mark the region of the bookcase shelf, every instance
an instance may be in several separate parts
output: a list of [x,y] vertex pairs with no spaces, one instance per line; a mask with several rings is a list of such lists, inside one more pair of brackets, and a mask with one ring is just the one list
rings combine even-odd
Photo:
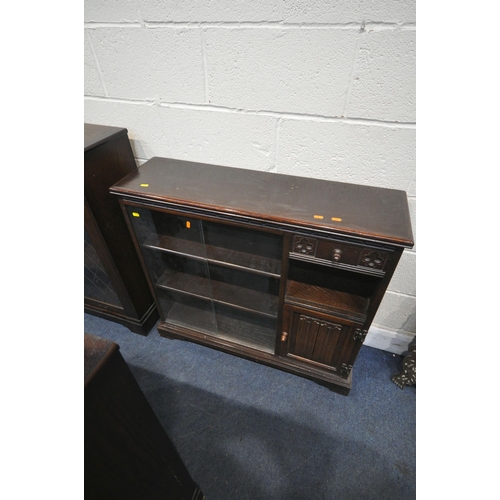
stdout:
[[171,270],[167,270],[158,281],[156,286],[229,306],[239,309],[275,318],[277,317],[278,309],[278,296],[261,291],[251,289],[228,283],[221,282],[205,277],[196,276]]
[[368,309],[369,299],[352,294],[313,285],[288,280],[287,285],[287,292],[285,300],[288,303],[310,308],[342,317],[346,317],[357,321],[363,323],[366,318],[366,312]]
[[270,258],[230,249],[205,244],[162,235],[161,236],[151,235],[144,244],[144,247],[156,250],[192,258],[197,259],[205,260],[210,263],[272,277],[279,278],[280,276],[281,260]]
[[215,306],[213,310],[201,309],[195,306],[177,302],[169,312],[168,318],[165,322],[165,327],[181,332],[186,330],[194,334],[198,333],[208,335],[216,344],[219,340],[227,346],[229,342],[252,350],[257,357],[259,352],[273,354],[275,349],[276,322],[259,315],[253,315],[222,306]]

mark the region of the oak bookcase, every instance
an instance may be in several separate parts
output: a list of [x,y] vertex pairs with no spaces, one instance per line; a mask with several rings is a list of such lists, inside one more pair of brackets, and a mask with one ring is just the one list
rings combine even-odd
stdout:
[[162,336],[193,341],[315,380],[342,394],[348,394],[352,383],[352,367],[404,249],[414,246],[406,193],[402,191],[155,157],[110,188],[111,193],[117,196],[160,315],[158,330]]

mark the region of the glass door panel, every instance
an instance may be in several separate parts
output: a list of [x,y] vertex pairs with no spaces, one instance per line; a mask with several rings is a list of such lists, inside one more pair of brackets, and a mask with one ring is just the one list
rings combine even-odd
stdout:
[[274,354],[277,325],[282,251],[282,235],[228,225],[209,222],[203,222],[203,228],[208,262],[219,337],[251,348]]
[[138,240],[150,278],[155,287],[155,291],[163,324],[175,330],[184,328],[230,341],[269,353],[274,353],[279,303],[279,293],[281,273],[282,235],[222,224],[209,222],[147,209],[127,206],[128,214]]
[[84,232],[84,296],[103,303],[122,308],[120,301],[109,277],[104,268],[95,246],[86,230]]
[[243,345],[267,353],[274,354],[275,348],[277,325],[277,318],[253,313],[216,302],[215,307],[217,321],[218,337],[227,340],[235,342],[239,345]]
[[279,278],[281,271],[282,245],[282,236],[277,234],[264,232],[251,229],[206,222],[203,225],[208,258],[211,262],[224,264],[228,267],[236,267],[253,273],[273,276]]
[[153,211],[148,209],[126,206],[129,216],[140,246],[151,281],[154,285],[162,320],[173,327],[192,329],[200,332],[217,334],[217,327],[208,265],[206,256],[202,225],[199,220]]
[[228,268],[221,266],[209,264],[209,270],[212,287],[212,298],[218,303],[232,306],[238,309],[270,317],[277,317],[278,310],[279,288],[279,279],[275,278]]

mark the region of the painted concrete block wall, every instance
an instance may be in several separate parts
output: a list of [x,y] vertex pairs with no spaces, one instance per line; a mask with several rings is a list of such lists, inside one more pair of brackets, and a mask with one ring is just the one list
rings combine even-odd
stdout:
[[[175,0],[84,0],[85,122],[126,127],[139,166],[153,155],[332,180],[406,190],[416,235],[416,99],[415,94],[416,40],[415,0],[193,0],[182,2]],[[365,343],[399,354],[416,333],[416,248],[405,251]]]

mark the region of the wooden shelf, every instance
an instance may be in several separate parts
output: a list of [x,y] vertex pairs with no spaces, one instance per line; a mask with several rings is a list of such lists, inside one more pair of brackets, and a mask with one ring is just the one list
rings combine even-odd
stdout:
[[368,298],[322,287],[304,283],[288,280],[285,302],[292,304],[299,305],[330,313],[339,314],[362,322],[366,316],[366,312],[368,308],[369,302]]
[[164,322],[165,325],[170,325],[175,327],[188,328],[206,334],[213,335],[217,335],[217,326],[213,310],[203,309],[176,302],[170,310]]
[[198,242],[162,235],[153,234],[145,241],[144,246],[148,248],[174,254],[196,259],[205,260],[210,263],[232,268],[243,270],[271,277],[279,278],[281,271],[281,260],[272,258],[210,245]]
[[221,339],[236,343],[263,352],[274,354],[275,349],[276,323],[264,317],[252,317],[247,313],[236,314],[225,308],[216,307],[213,313],[207,310],[201,310],[186,304],[176,303],[169,312],[167,317],[163,324],[166,328],[171,327],[174,331],[179,327],[183,329],[186,328]]
[[216,307],[216,316],[218,328],[218,337],[252,348],[262,351],[274,354],[275,350],[276,330],[276,321],[263,316],[259,317],[243,313],[241,314],[235,313],[225,308]]
[[278,297],[274,295],[267,293],[213,280],[207,278],[171,270],[167,270],[160,278],[157,283],[158,287],[182,293],[223,304],[243,310],[264,315],[273,318],[277,317],[278,309]]

